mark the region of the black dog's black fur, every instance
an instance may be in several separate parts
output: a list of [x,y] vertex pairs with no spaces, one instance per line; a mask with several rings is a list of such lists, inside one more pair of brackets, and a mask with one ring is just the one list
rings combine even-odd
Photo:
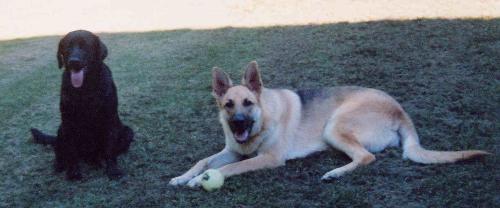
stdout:
[[[116,88],[109,68],[103,62],[107,55],[107,48],[96,35],[88,31],[78,30],[69,33],[60,41],[57,56],[59,68],[65,67],[62,77],[60,108],[62,121],[57,133],[57,137],[44,134],[35,128],[31,130],[35,143],[53,145],[55,153],[55,171],[60,172],[66,170],[66,178],[72,180],[77,180],[82,178],[79,168],[79,162],[84,161],[100,167],[103,160],[106,165],[106,173],[111,179],[120,178],[124,174],[117,166],[117,156],[128,151],[134,135],[132,129],[122,124],[119,118],[117,110],[118,102]],[[85,69],[83,84],[79,87],[73,87],[71,80],[71,71],[77,71]]]

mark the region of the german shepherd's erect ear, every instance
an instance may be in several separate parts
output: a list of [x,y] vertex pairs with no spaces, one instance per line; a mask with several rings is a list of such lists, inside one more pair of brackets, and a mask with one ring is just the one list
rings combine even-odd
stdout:
[[242,83],[244,85],[253,92],[257,94],[260,94],[263,87],[261,76],[259,71],[258,66],[256,61],[251,61],[248,65],[243,78]]
[[212,94],[213,94],[215,98],[220,99],[227,91],[231,86],[232,88],[232,82],[228,75],[220,69],[218,67],[214,67],[212,71],[212,86],[213,90]]

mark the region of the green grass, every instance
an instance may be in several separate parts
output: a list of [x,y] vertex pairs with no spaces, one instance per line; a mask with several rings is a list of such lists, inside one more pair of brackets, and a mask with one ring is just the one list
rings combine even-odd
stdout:
[[[56,66],[55,51],[59,37],[44,37],[0,42],[0,207],[70,207],[81,206],[116,207],[156,206],[163,207],[330,207],[334,206],[381,207],[500,207],[500,163],[498,159],[500,130],[500,19],[450,20],[433,19],[408,21],[383,21],[351,24],[345,23],[322,25],[239,29],[231,28],[212,30],[184,30],[138,33],[99,34],[110,50],[107,62],[113,72],[120,100],[119,111],[123,121],[136,131],[136,140],[128,153],[120,158],[120,163],[128,175],[120,181],[109,181],[102,171],[83,166],[84,181],[66,182],[63,174],[54,174],[52,168],[53,153],[51,148],[33,144],[28,129],[33,126],[55,134],[60,119],[58,110],[60,73]],[[326,172],[349,162],[345,155],[335,150],[318,153],[306,158],[290,161],[283,167],[249,173],[227,179],[222,190],[212,193],[186,188],[167,187],[169,179],[183,173],[198,160],[217,152],[223,147],[223,134],[217,121],[214,101],[210,94],[210,70],[216,65],[227,71],[238,82],[244,66],[253,59],[259,61],[265,86],[295,89],[341,85],[358,85],[385,90],[399,100],[415,121],[424,146],[431,149],[454,150],[474,148],[490,151],[494,154],[482,160],[465,163],[438,165],[422,165],[402,160],[400,148],[388,149],[378,154],[376,162],[331,183],[322,183],[319,178]]]

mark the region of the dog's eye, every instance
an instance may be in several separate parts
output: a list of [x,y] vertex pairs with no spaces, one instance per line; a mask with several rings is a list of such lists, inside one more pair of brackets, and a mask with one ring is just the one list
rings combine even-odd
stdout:
[[234,102],[231,100],[230,100],[224,105],[226,108],[230,108],[234,107]]
[[253,105],[253,102],[249,101],[248,99],[244,99],[243,104],[243,106],[247,107]]

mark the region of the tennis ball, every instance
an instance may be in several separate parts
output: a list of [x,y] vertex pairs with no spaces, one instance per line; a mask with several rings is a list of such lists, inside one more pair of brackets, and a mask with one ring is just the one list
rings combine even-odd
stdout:
[[201,184],[204,189],[209,192],[213,191],[220,188],[223,185],[224,181],[224,177],[221,173],[221,172],[215,169],[209,169],[204,172],[202,177]]

